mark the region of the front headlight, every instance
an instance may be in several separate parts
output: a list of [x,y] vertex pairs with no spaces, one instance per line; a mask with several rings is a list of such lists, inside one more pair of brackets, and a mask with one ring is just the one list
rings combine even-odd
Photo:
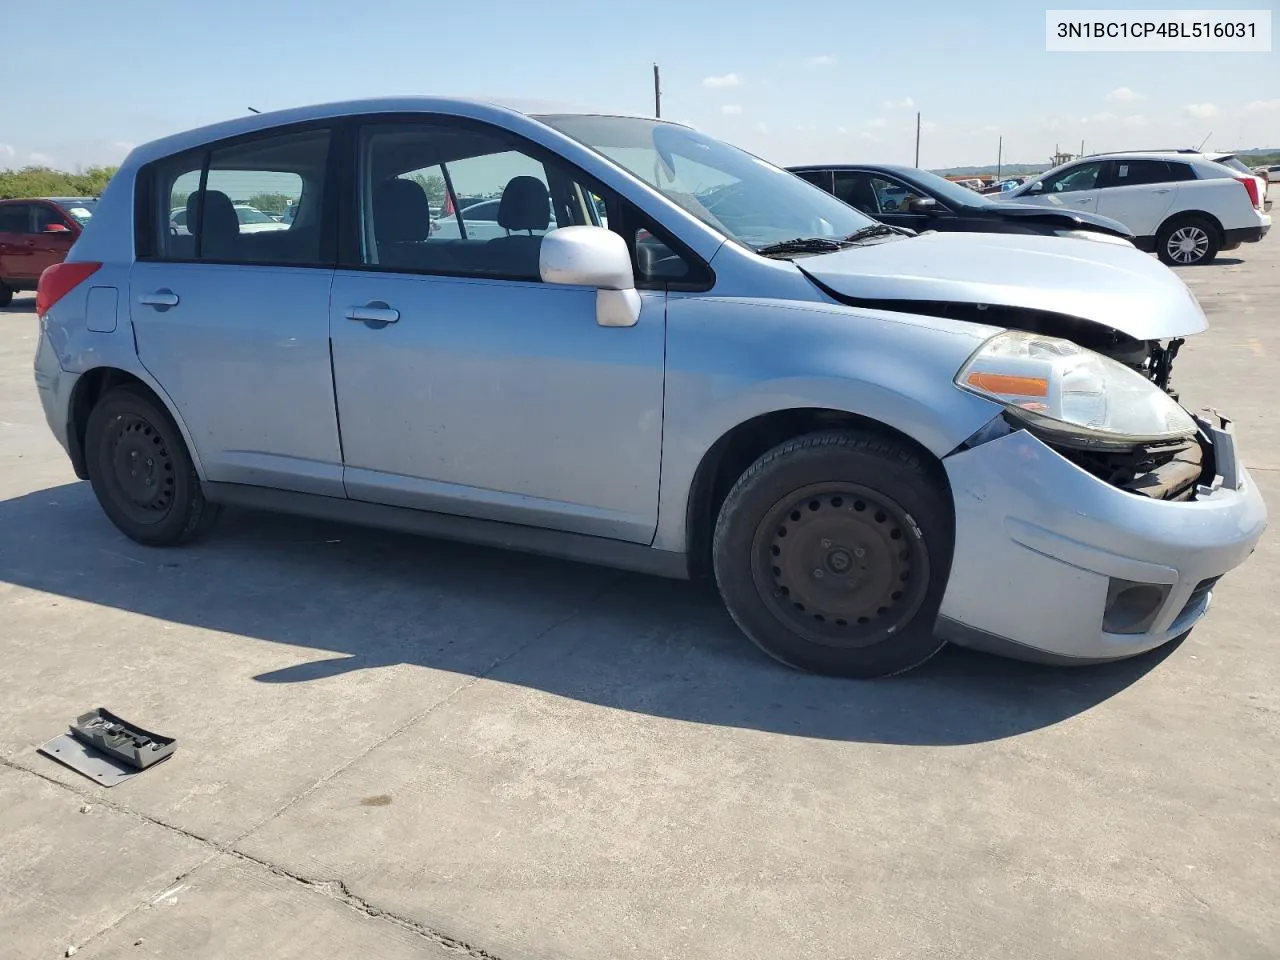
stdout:
[[1110,234],[1094,231],[1073,229],[1054,230],[1056,236],[1094,241],[1129,246],[1133,246],[1132,242],[1126,238]]
[[1106,446],[1132,446],[1137,443],[1165,441],[1193,435],[1197,429],[1190,415],[1165,392],[1139,373],[1115,361],[1063,339],[1021,331],[1006,331],[987,341],[958,373],[955,383],[962,388],[1003,404],[1012,415],[1038,430],[1080,444]]

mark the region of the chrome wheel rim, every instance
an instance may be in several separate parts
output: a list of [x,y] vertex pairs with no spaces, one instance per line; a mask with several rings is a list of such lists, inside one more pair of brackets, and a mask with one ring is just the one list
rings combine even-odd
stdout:
[[1206,255],[1210,241],[1207,231],[1200,226],[1183,226],[1172,232],[1165,246],[1171,259],[1178,263],[1188,264],[1197,262]]

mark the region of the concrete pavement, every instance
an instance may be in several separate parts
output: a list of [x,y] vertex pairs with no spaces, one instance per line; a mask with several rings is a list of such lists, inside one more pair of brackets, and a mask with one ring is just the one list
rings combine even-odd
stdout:
[[[864,684],[795,675],[758,656],[703,587],[292,518],[230,512],[212,538],[180,551],[148,551],[115,532],[46,430],[30,378],[36,322],[27,296],[0,313],[0,719],[0,956],[103,957],[494,957],[498,958],[785,957],[1276,957],[1280,935],[1280,662],[1275,608],[1280,540],[1270,531],[1253,559],[1221,584],[1210,617],[1183,645],[1126,663],[1075,671],[1034,667],[952,650],[900,680]],[[1280,434],[1269,393],[1280,352],[1280,245],[1269,240],[1184,272],[1214,326],[1186,347],[1175,377],[1187,396],[1237,418],[1244,454],[1271,505],[1280,504]],[[98,704],[180,739],[174,759],[108,791],[34,753],[79,712]]]

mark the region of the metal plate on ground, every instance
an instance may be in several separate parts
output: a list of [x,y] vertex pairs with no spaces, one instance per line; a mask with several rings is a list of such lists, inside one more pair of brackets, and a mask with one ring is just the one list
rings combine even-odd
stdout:
[[137,775],[142,771],[128,766],[93,748],[82,743],[69,734],[63,734],[47,742],[39,748],[39,752],[85,776],[96,783],[106,787],[114,786]]

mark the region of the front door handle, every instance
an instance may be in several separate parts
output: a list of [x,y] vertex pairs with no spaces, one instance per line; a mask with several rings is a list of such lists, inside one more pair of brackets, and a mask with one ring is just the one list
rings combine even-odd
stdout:
[[178,305],[179,301],[178,295],[167,289],[163,289],[140,295],[138,299],[140,304],[158,307],[172,307]]
[[1093,198],[1081,198],[1074,201],[1079,204],[1087,204],[1093,202]]
[[1171,188],[1165,188],[1161,189],[1157,189],[1152,192],[1159,194],[1166,194],[1171,192]]
[[360,321],[369,324],[376,324],[383,325],[397,322],[400,317],[399,311],[380,301],[374,301],[362,306],[349,307],[346,311],[345,318]]

